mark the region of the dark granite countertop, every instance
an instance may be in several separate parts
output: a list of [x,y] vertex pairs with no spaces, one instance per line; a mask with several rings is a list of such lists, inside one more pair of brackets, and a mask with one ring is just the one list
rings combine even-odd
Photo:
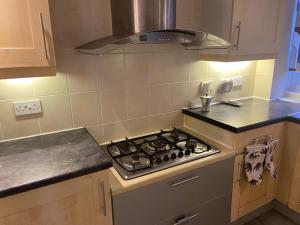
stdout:
[[110,159],[106,154],[99,146],[86,129],[82,128],[73,130],[50,134],[10,141],[0,142],[0,198],[30,190],[47,185],[99,171],[111,167],[112,163]]
[[293,103],[280,100],[269,101],[256,98],[250,98],[238,101],[242,103],[242,107],[235,107],[220,103],[221,104],[212,105],[211,112],[207,113],[201,111],[201,109],[183,109],[183,113],[190,116],[204,121],[214,125],[225,129],[235,133],[239,133],[264,126],[284,121],[290,121],[300,123],[300,103]]

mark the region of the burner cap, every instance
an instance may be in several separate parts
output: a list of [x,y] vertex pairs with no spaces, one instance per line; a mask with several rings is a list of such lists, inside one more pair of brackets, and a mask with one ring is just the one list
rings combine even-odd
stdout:
[[150,144],[149,145],[154,148],[158,149],[162,149],[163,148],[167,145],[164,141],[157,139],[157,140],[150,142]]
[[197,140],[191,139],[186,141],[186,145],[188,148],[195,149],[197,146],[197,142],[198,144]]
[[140,156],[138,155],[133,155],[132,157],[131,155],[132,163],[138,163],[140,160]]

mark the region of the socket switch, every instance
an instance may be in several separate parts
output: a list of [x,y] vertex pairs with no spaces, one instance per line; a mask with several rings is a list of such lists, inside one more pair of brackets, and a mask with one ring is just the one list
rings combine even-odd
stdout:
[[233,77],[231,78],[233,82],[233,87],[239,87],[243,86],[243,77]]
[[41,113],[42,111],[41,103],[40,99],[35,99],[37,100],[23,101],[15,102],[13,103],[15,112],[16,117],[17,116],[28,115]]

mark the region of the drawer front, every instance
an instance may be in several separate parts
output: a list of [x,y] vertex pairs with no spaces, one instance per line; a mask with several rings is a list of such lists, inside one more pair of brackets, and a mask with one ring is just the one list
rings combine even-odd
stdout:
[[170,179],[125,193],[113,197],[114,219],[114,225],[141,225],[152,225],[164,220],[181,214],[188,209],[191,209],[200,204],[208,201],[222,195],[231,195],[232,189],[233,172],[234,158],[230,158],[213,164]]
[[225,195],[218,198],[204,203],[193,209],[189,210],[182,214],[173,217],[161,223],[155,224],[156,225],[229,225],[230,221],[231,195]]

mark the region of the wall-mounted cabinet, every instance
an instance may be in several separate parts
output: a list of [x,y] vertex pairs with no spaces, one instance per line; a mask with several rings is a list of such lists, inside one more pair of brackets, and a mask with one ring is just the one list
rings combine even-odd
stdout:
[[48,0],[13,0],[5,1],[1,1],[0,16],[0,78],[8,78],[32,76],[55,75],[55,57],[49,9]]
[[279,17],[281,4],[285,4],[278,0],[202,0],[201,13],[201,29],[223,38],[231,42],[232,46],[229,50],[203,51],[201,57],[206,58],[217,59],[226,61],[235,60],[263,59],[270,58],[276,58],[279,51],[278,35]]

